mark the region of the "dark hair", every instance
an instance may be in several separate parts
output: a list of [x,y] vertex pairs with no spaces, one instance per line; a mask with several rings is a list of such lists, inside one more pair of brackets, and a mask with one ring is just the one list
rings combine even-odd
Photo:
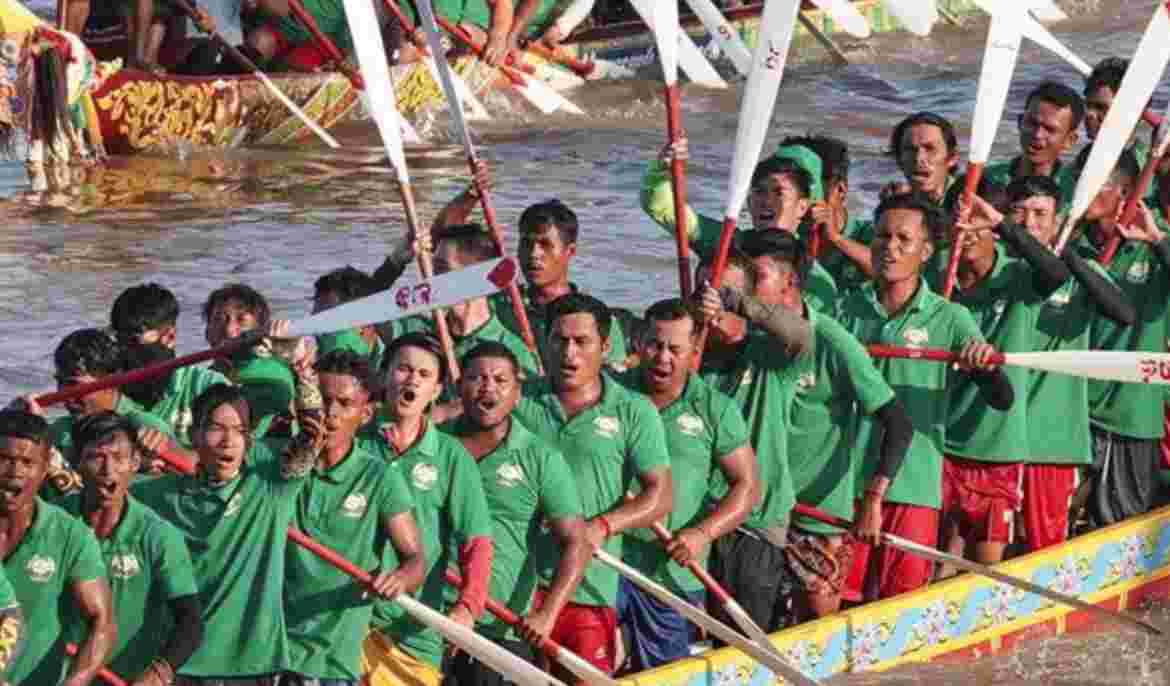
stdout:
[[669,322],[687,320],[692,321],[692,334],[697,335],[699,329],[697,325],[698,319],[692,306],[680,298],[667,298],[654,303],[645,311],[645,320],[649,326],[654,322]]
[[270,308],[264,296],[249,286],[239,283],[232,283],[224,286],[212,292],[208,297],[202,308],[202,317],[208,322],[216,309],[233,300],[238,302],[255,316],[259,329],[267,329],[270,319]]
[[601,339],[608,340],[613,316],[607,306],[598,299],[583,293],[575,292],[561,296],[549,304],[548,317],[551,327],[559,318],[575,314],[588,314],[593,317]]
[[45,418],[23,410],[7,408],[0,411],[0,437],[26,439],[43,446],[48,447],[51,442],[49,426]]
[[319,277],[314,284],[314,295],[319,296],[324,293],[335,293],[342,303],[362,298],[372,294],[377,290],[373,278],[365,272],[347,264],[347,266],[333,270]]
[[1034,197],[1046,197],[1051,198],[1059,203],[1061,192],[1055,181],[1051,177],[1034,175],[1015,179],[1007,187],[1006,192],[1008,205]]
[[137,430],[135,424],[128,417],[107,411],[103,411],[77,419],[71,427],[72,449],[71,461],[75,464],[79,463],[85,447],[92,444],[104,445],[112,441],[119,432],[126,435],[132,447],[136,452],[141,447],[137,437]]
[[124,370],[124,347],[105,329],[87,328],[74,331],[66,336],[58,345],[54,353],[54,362],[58,379],[66,379],[83,375],[99,377],[117,373]]
[[[750,294],[754,292],[756,283],[758,279],[758,271],[751,259],[745,254],[737,241],[730,248],[725,268],[736,268],[745,273],[745,282],[746,293]],[[702,259],[696,270],[696,282],[698,282],[701,270],[713,268],[715,255],[710,254]]]
[[410,332],[402,335],[392,340],[386,349],[382,359],[382,367],[383,371],[389,370],[391,363],[399,351],[406,347],[412,347],[420,349],[433,355],[436,359],[439,372],[439,384],[447,382],[447,367],[445,363],[445,354],[439,339],[432,334],[420,332]]
[[520,367],[516,355],[504,343],[489,340],[480,343],[463,356],[461,363],[462,370],[466,371],[476,359],[484,358],[505,359],[510,365],[514,375],[518,377],[520,373]]
[[156,283],[146,283],[126,289],[114,301],[110,314],[110,325],[119,337],[136,336],[146,331],[168,326],[175,326],[180,312],[179,302],[172,292]]
[[486,262],[499,256],[499,252],[493,239],[483,226],[477,223],[469,223],[444,226],[435,233],[434,240],[436,246],[443,242],[451,242],[460,254],[475,263]]
[[952,154],[956,152],[958,145],[958,140],[953,126],[948,119],[934,112],[923,111],[908,116],[896,125],[892,132],[890,140],[890,147],[888,154],[896,159],[900,153],[902,138],[911,127],[919,125],[930,125],[940,129],[947,148],[948,153]]
[[787,137],[779,144],[782,146],[799,145],[807,147],[814,151],[820,159],[822,164],[822,181],[825,186],[838,182],[847,183],[851,161],[847,143],[840,139],[822,135],[808,135],[804,136]]
[[316,361],[314,368],[318,374],[333,374],[351,376],[368,394],[371,390],[372,383],[371,372],[368,357],[345,349],[337,349],[324,354]]
[[1085,104],[1081,96],[1073,89],[1062,83],[1051,81],[1045,81],[1033,89],[1029,94],[1025,102],[1025,110],[1029,107],[1034,100],[1048,103],[1059,108],[1068,108],[1071,112],[1070,132],[1077,130],[1083,121],[1085,113]]
[[529,206],[524,210],[519,219],[519,228],[521,234],[535,233],[543,227],[551,225],[556,228],[562,241],[566,244],[575,244],[578,239],[579,226],[577,217],[573,211],[558,199],[552,199]]
[[773,156],[759,163],[753,171],[751,182],[753,186],[769,176],[776,175],[788,175],[792,180],[803,198],[808,198],[810,194],[813,180],[809,172],[793,160],[789,158],[781,158]]
[[1109,57],[1103,59],[1094,67],[1089,75],[1085,77],[1083,96],[1087,98],[1095,91],[1101,87],[1108,87],[1116,93],[1120,89],[1120,85],[1125,75],[1129,65],[1129,60],[1117,57]]
[[245,427],[251,427],[251,409],[243,388],[239,386],[217,383],[208,387],[193,400],[191,409],[193,420],[190,428],[192,443],[197,432],[205,428],[210,422],[212,414],[220,407],[227,404],[237,411]]
[[931,244],[944,238],[949,232],[950,222],[945,212],[931,201],[924,193],[918,191],[891,195],[881,200],[874,213],[874,225],[880,224],[881,217],[886,211],[898,209],[919,211],[923,216],[923,224],[927,230],[927,237]]
[[804,246],[795,236],[785,231],[769,230],[756,230],[742,233],[740,246],[744,254],[750,258],[767,257],[788,262],[795,268],[799,268],[804,258]]
[[[1005,186],[985,176],[980,178],[975,194],[999,210],[1004,211],[1008,204]],[[944,197],[943,206],[946,212],[952,213],[956,212],[965,187],[966,178],[965,173],[954,182],[947,191]]]

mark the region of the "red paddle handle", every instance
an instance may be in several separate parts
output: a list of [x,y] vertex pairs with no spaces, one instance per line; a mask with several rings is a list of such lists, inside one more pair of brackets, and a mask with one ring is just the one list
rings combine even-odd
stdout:
[[[686,566],[711,594],[717,599],[720,604],[726,604],[733,600],[729,593],[697,562],[693,560]],[[650,528],[663,545],[672,543],[673,537],[663,524],[656,522]]]
[[[1127,199],[1117,224],[1127,226],[1133,223],[1140,208],[1140,203],[1147,189],[1153,181],[1161,160],[1152,152]],[[1112,260],[1123,239],[1118,231],[1108,241],[1098,258],[1099,264],[1107,266]]]
[[[960,221],[965,221],[969,212],[980,181],[982,176],[984,164],[980,163],[970,162],[967,168],[965,183],[959,207],[960,213]],[[961,248],[959,244],[960,234],[956,228],[947,267],[946,277],[944,282],[943,293],[944,298],[950,299],[956,284],[958,267]]]
[[587,78],[595,70],[596,64],[593,62],[585,62],[566,54],[554,51],[537,42],[531,42],[525,48],[526,51],[531,52],[549,61],[559,64],[568,68],[583,78]]
[[175,472],[187,475],[192,475],[196,473],[195,465],[182,456],[166,450],[162,450],[157,453],[158,457],[168,464]]
[[[440,15],[436,15],[435,18],[438,25],[455,38],[472,50],[478,57],[482,58],[483,52],[483,45],[474,40],[470,34],[460,27],[452,24]],[[523,87],[526,83],[525,78],[514,68],[504,65],[498,65],[498,67],[514,85]]]
[[[521,619],[506,606],[488,596],[486,606],[489,612],[507,625],[517,628],[521,623]],[[545,639],[538,648],[551,658],[556,658],[561,650],[561,646],[550,639]],[[463,588],[463,580],[455,571],[448,569],[445,573],[445,579],[448,584],[458,589]]]
[[[712,266],[710,277],[710,285],[717,290],[720,288],[723,275],[729,255],[730,249],[736,230],[736,219],[725,216],[719,242]],[[709,326],[704,326],[701,330],[694,361],[692,366],[697,369],[701,364],[702,357],[709,332]]]
[[852,523],[842,518],[829,514],[810,506],[797,502],[793,508],[794,513],[802,515],[829,525],[847,529],[852,528]]
[[[671,164],[671,180],[676,226],[676,246],[681,297],[687,299],[692,291],[691,274],[689,267],[689,248],[687,232],[687,214],[685,165],[682,159],[673,158]],[[668,135],[671,145],[675,144],[682,138],[681,107],[678,82],[665,86],[665,94]]]
[[365,570],[358,567],[335,551],[320,543],[295,527],[290,526],[287,530],[288,539],[303,547],[340,571],[367,585],[372,583],[373,577]]
[[[307,29],[318,44],[340,68],[344,63],[344,56],[334,43],[321,31],[314,18],[307,11],[299,0],[288,0],[289,9]],[[359,74],[350,70],[345,70],[347,76],[356,89],[365,90],[364,82]]]
[[[948,363],[959,362],[959,354],[947,350],[924,348],[914,348],[877,344],[867,345],[867,350],[870,355],[877,358],[889,358],[918,359]],[[1004,353],[996,353],[992,358],[992,363],[1003,364],[1006,362]]]
[[383,0],[384,6],[392,13],[403,28],[407,32],[412,43],[425,55],[429,55],[429,49],[424,39],[394,0]]
[[[117,675],[105,667],[100,667],[97,673],[97,676],[111,686],[127,686],[127,682]],[[75,656],[79,653],[79,649],[74,643],[67,643],[65,647],[66,653],[71,656]]]
[[[1150,125],[1156,128],[1162,124],[1162,117],[1147,109],[1143,111],[1142,119]],[[1170,11],[1170,7],[1168,7],[1168,11]]]

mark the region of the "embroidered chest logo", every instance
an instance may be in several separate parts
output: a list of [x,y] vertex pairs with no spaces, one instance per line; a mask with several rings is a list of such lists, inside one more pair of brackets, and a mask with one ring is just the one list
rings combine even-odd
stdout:
[[368,508],[368,500],[367,496],[361,493],[350,493],[344,500],[341,506],[341,515],[346,518],[359,519],[364,516]]
[[428,463],[419,463],[412,469],[411,474],[412,483],[417,490],[422,491],[430,491],[435,485],[438,478],[438,471],[436,467]]
[[797,387],[797,391],[802,393],[808,391],[814,387],[816,383],[816,377],[815,372],[810,371],[800,374],[796,383]]
[[171,417],[171,424],[177,435],[181,436],[186,435],[193,423],[193,414],[189,408],[176,408]]
[[993,306],[993,310],[996,316],[997,317],[1001,316],[1006,309],[1007,303],[1005,299],[1001,299],[994,302]]
[[507,463],[499,466],[495,472],[496,484],[503,488],[512,488],[524,482],[525,476],[523,470],[518,464],[512,463]]
[[686,413],[679,416],[675,422],[680,432],[685,435],[695,437],[701,436],[705,428],[705,424],[701,418],[693,414]]
[[56,572],[57,566],[56,562],[51,558],[39,555],[34,555],[28,561],[25,566],[26,572],[30,580],[36,583],[44,583],[50,580]]
[[1051,295],[1046,301],[1050,306],[1061,308],[1069,304],[1071,300],[1071,291],[1067,288],[1062,288]]
[[223,517],[231,517],[239,513],[242,503],[242,498],[240,494],[236,492],[229,500],[223,513]]
[[1146,260],[1140,260],[1133,263],[1126,273],[1126,280],[1135,284],[1145,283],[1149,277],[1150,265]]
[[111,558],[109,566],[111,576],[118,579],[129,579],[138,575],[141,571],[141,567],[137,558],[131,554],[123,554],[119,555],[115,555]]
[[929,341],[929,335],[925,328],[908,328],[903,333],[903,337],[908,344],[912,347],[921,347]]
[[615,438],[619,433],[621,428],[619,420],[615,417],[600,416],[594,419],[593,423],[596,435],[605,438]]
[[745,368],[742,374],[738,385],[741,387],[745,386],[750,385],[753,379],[753,376],[751,368]]

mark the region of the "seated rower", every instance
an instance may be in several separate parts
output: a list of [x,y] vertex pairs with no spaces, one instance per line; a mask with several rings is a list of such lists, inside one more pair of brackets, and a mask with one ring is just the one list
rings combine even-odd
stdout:
[[[255,16],[256,26],[247,32],[241,51],[254,62],[262,66],[272,63],[292,71],[310,72],[322,70],[333,61],[327,50],[317,42],[310,31],[293,12],[289,0],[248,0],[244,6],[244,11]],[[314,20],[321,33],[327,38],[345,55],[353,49],[342,0],[304,0],[303,7]],[[238,65],[225,65],[228,70]]]
[[[100,60],[122,58],[127,67],[158,73],[181,62],[186,55],[187,17],[180,8],[169,0],[122,0],[92,8],[90,0],[68,0],[65,6],[63,25],[65,30],[81,37]],[[207,32],[214,30],[214,23],[204,10],[196,7],[198,27]]]

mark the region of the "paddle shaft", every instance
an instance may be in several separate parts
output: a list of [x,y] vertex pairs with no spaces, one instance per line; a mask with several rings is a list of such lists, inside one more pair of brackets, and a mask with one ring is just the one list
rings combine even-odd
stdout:
[[[968,162],[965,182],[960,202],[960,222],[965,222],[968,218],[977,189],[983,174],[984,164],[977,162]],[[961,248],[960,242],[962,237],[961,233],[956,226],[949,257],[943,291],[944,298],[950,299],[956,284]]]
[[[685,162],[676,156],[672,156],[671,167],[671,180],[676,228],[675,232],[678,268],[681,297],[685,299],[689,297],[692,291],[691,274],[689,267],[689,250],[687,224],[686,181]],[[672,146],[677,144],[682,138],[680,90],[677,81],[666,84],[664,89],[666,104],[667,126],[669,140]]]
[[582,78],[587,78],[596,70],[596,63],[583,61],[559,51],[555,51],[536,41],[532,41],[525,45],[524,50],[532,53],[546,60],[568,68]]
[[287,0],[291,12],[307,29],[321,49],[325,51],[338,67],[350,80],[354,87],[360,90],[365,90],[364,82],[360,74],[354,70],[346,67],[344,56],[331,39],[326,36],[320,29],[312,15],[307,11],[299,0]]
[[[736,220],[731,217],[725,217],[717,249],[709,278],[711,287],[717,290],[720,288],[730,251],[731,244],[736,230]],[[700,332],[693,366],[696,370],[701,364],[703,354],[709,333],[709,326],[704,325]]]
[[[1128,226],[1135,220],[1140,209],[1140,203],[1147,189],[1153,182],[1162,158],[1159,154],[1159,147],[1156,143],[1151,150],[1149,157],[1134,187],[1129,194],[1117,224],[1123,226]],[[1115,228],[1115,233],[1109,240],[1098,258],[1099,264],[1106,266],[1110,264],[1123,239],[1119,231]]]
[[[435,19],[439,26],[445,31],[471,49],[476,56],[482,59],[484,50],[483,45],[478,42],[467,32],[461,27],[452,24],[440,15],[436,14]],[[514,86],[522,87],[527,84],[525,77],[521,75],[517,69],[501,63],[497,68],[503,73]]]
[[[102,680],[111,686],[127,686],[127,682],[106,667],[100,667],[97,672],[97,676]],[[66,653],[71,656],[75,656],[79,653],[79,649],[77,645],[73,643],[67,643],[65,647]]]

